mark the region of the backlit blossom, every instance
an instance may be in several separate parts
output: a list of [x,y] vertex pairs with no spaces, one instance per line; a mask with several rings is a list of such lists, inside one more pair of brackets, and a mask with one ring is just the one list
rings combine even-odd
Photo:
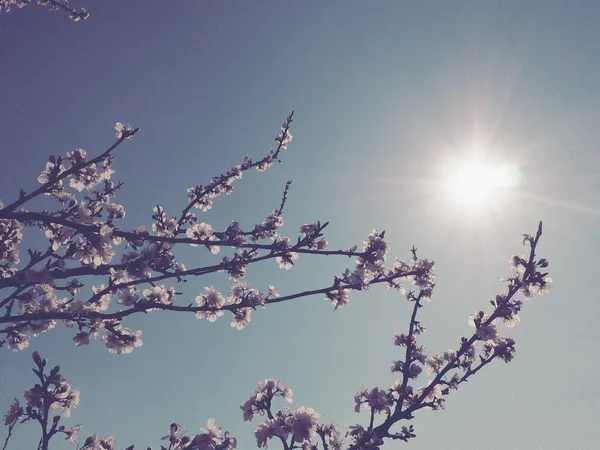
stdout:
[[[198,240],[203,240],[207,239],[212,236],[213,232],[212,226],[206,223],[202,222],[202,223],[194,225],[186,230],[186,236],[191,239]],[[193,246],[197,246],[197,244],[190,244]]]
[[[213,234],[213,230],[210,224],[202,222],[202,223],[194,225],[186,230],[186,236],[191,239],[196,240],[205,241],[214,239]],[[209,250],[214,254],[219,253],[219,246],[211,246],[210,244],[204,243]],[[191,243],[190,245],[194,247],[198,246],[200,244]]]
[[202,294],[196,297],[196,303],[201,306],[207,306],[211,308],[221,308],[225,303],[225,298],[218,289],[211,286],[204,289],[208,292],[206,294]]
[[121,326],[117,326],[102,336],[102,342],[104,343],[111,353],[122,354],[131,353],[135,347],[140,347],[143,343],[141,336],[143,331],[137,331],[133,333],[128,329]]
[[287,145],[290,143],[293,138],[292,134],[289,131],[289,125],[291,125],[287,122],[284,122],[281,127],[281,132],[278,136],[274,138],[274,141],[277,142],[282,149],[287,149]]
[[254,392],[240,407],[243,412],[244,421],[251,421],[255,415],[264,415],[271,403],[272,397],[281,397],[291,403],[292,401],[293,394],[292,390],[283,385],[282,381],[275,379],[266,379],[259,382]]
[[267,420],[262,424],[258,425],[254,433],[258,448],[267,448],[267,441],[274,437],[278,437],[286,441],[291,431],[289,425],[286,421],[286,419],[280,412],[272,419]]
[[445,364],[445,359],[442,355],[434,354],[427,358],[425,363],[428,375],[433,375],[437,374],[441,371]]
[[202,294],[196,297],[196,302],[200,307],[205,306],[212,309],[201,311],[197,311],[195,314],[198,319],[206,319],[211,322],[214,322],[219,317],[223,315],[223,311],[220,310],[225,303],[225,297],[215,288],[211,286],[204,289],[208,292],[206,294]]
[[17,269],[10,266],[17,265],[20,261],[19,251],[17,246],[21,241],[23,236],[21,224],[16,220],[8,220],[0,219],[0,279],[12,277]]
[[234,311],[234,319],[231,323],[231,327],[238,329],[236,330],[240,330],[251,322],[252,314],[252,308],[239,308]]
[[348,293],[348,289],[338,289],[338,290],[330,292],[326,294],[326,299],[329,300],[334,307],[334,311],[344,306],[348,303],[349,299]]
[[156,286],[151,288],[143,290],[143,295],[149,302],[154,303],[168,305],[172,304],[175,298],[174,288],[166,289],[164,285]]
[[[251,233],[253,238],[256,240],[261,239],[275,239],[277,236],[277,230],[282,227],[284,223],[283,219],[277,210],[274,210],[271,214],[266,217],[264,221],[260,224],[255,226]],[[289,247],[289,238],[284,238],[277,244],[282,244],[286,247]]]
[[377,387],[370,389],[364,388],[358,391],[354,396],[355,408],[355,412],[360,412],[361,405],[376,412],[376,413],[389,412],[393,402],[393,398],[389,392],[382,390]]
[[90,190],[96,187],[103,177],[104,178],[98,170],[96,164],[90,164],[77,171],[70,176],[70,186],[79,192],[81,192],[85,189],[86,190]]
[[6,342],[9,349],[15,351],[20,351],[28,347],[30,339],[28,335],[22,333],[17,331],[13,331],[6,339]]
[[494,352],[499,358],[505,362],[509,362],[511,361],[516,350],[515,345],[515,341],[511,338],[505,338],[499,337],[493,342]]
[[520,322],[520,318],[517,313],[517,311],[514,307],[510,306],[503,306],[499,311],[499,320],[503,322],[507,327],[511,328]]
[[534,294],[542,295],[546,294],[550,292],[552,287],[552,278],[546,275],[540,283],[534,283],[531,287],[531,292],[536,293]]
[[267,441],[274,436],[273,431],[271,425],[269,421],[262,424],[258,425],[254,432],[256,443],[258,448],[267,448]]
[[73,341],[74,341],[76,346],[78,346],[89,345],[90,341],[90,337],[89,333],[83,332],[81,332],[74,336]]
[[282,268],[288,270],[292,268],[294,264],[294,261],[298,260],[299,256],[296,252],[290,252],[277,257],[276,256],[276,260],[278,263],[280,268]]
[[481,325],[479,324],[486,322],[488,318],[489,317],[482,312],[483,311],[481,311],[474,314],[468,316],[468,322],[469,326],[477,328]]
[[315,435],[318,422],[319,415],[311,408],[300,407],[293,412],[291,420],[291,431],[296,442],[310,442]]
[[115,438],[111,435],[101,440],[96,433],[87,437],[83,445],[83,449],[88,450],[114,450],[115,446]]
[[14,399],[4,417],[4,425],[9,426],[15,424],[24,414],[25,412],[17,399]]
[[125,217],[126,213],[125,209],[122,205],[110,202],[105,204],[105,206],[104,206],[109,213],[109,218],[115,219],[119,219]]
[[86,302],[86,308],[96,311],[104,311],[108,309],[110,304],[110,293],[103,293],[106,289],[106,286],[103,284],[95,286],[97,285],[92,286],[92,290],[96,295],[102,293],[102,294],[95,298],[93,302]]
[[47,320],[42,320],[30,321],[29,328],[29,332],[35,337],[39,336],[40,334],[45,332],[55,327],[57,321],[50,319],[45,319]]
[[208,421],[206,429],[201,429],[202,433],[195,436],[192,442],[190,447],[196,450],[214,450],[222,442],[223,434],[222,430],[214,425],[214,419],[210,418]]
[[139,290],[134,286],[127,286],[126,288],[118,290],[118,296],[117,303],[126,306],[131,306],[135,304],[139,299],[138,294],[139,296]]
[[52,246],[52,250],[54,251],[58,250],[61,246],[65,245],[73,236],[75,234],[75,230],[71,228],[60,226],[62,225],[53,225],[53,227],[45,231],[45,235],[50,241]]
[[333,423],[325,425],[317,425],[317,433],[321,436],[325,436],[325,441],[327,445],[330,450],[343,450],[344,442],[339,429],[337,425]]
[[479,338],[484,341],[490,341],[494,339],[498,336],[498,330],[496,326],[494,325],[486,325],[488,326],[483,326],[477,329],[476,333]]
[[114,130],[115,128],[115,134],[118,139],[120,139],[123,137],[127,139],[132,139],[133,135],[138,131],[138,129],[134,129],[130,124],[123,123],[118,121],[115,125]]
[[110,236],[92,235],[87,238],[79,237],[78,242],[77,249],[73,255],[73,259],[80,260],[83,264],[90,265],[93,267],[97,267],[101,265],[110,263],[115,254],[115,252],[111,244]]
[[410,337],[404,333],[399,333],[401,334],[395,334],[394,337],[394,345],[399,346],[405,347],[410,344],[414,344],[415,340],[414,336],[411,335]]
[[77,443],[79,437],[78,434],[82,428],[82,424],[78,424],[64,431],[65,437],[65,439],[70,441],[73,443]]
[[439,384],[437,384],[431,388],[424,399],[426,402],[430,402],[442,396],[442,390]]
[[[64,170],[64,166],[59,166],[54,162],[50,161],[46,163],[46,168],[42,171],[38,177],[38,182],[41,184],[45,184],[55,180]],[[62,181],[58,181],[57,183],[59,186],[62,185]]]
[[152,230],[155,234],[159,236],[170,237],[174,237],[178,227],[178,223],[175,217],[165,215],[164,208],[160,206],[154,206],[153,211],[152,219],[155,221],[152,225]]

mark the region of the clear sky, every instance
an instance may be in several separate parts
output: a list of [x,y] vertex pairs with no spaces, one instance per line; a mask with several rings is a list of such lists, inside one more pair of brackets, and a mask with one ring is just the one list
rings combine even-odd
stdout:
[[[600,308],[598,304],[600,197],[600,4],[592,1],[501,1],[412,2],[390,1],[197,1],[113,0],[72,2],[91,11],[90,20],[80,24],[35,5],[0,16],[0,197],[5,203],[33,186],[48,156],[82,148],[95,156],[114,142],[112,127],[116,121],[130,122],[142,131],[117,149],[116,178],[126,183],[117,198],[127,209],[125,227],[150,226],[152,207],[159,203],[175,216],[187,202],[185,190],[238,163],[242,155],[263,156],[285,115],[295,109],[294,139],[282,163],[264,174],[251,173],[239,183],[233,196],[220,199],[204,219],[219,228],[234,218],[252,226],[277,206],[286,180],[294,180],[286,209],[284,233],[294,234],[300,225],[318,219],[331,222],[326,235],[332,248],[348,248],[361,242],[373,228],[386,229],[394,256],[408,257],[412,244],[436,262],[438,286],[432,302],[421,313],[428,330],[422,341],[432,353],[456,347],[460,337],[471,332],[466,319],[501,291],[510,255],[520,251],[520,232],[534,232],[540,219],[546,227],[538,253],[548,258],[554,283],[552,294],[527,302],[517,328],[501,331],[517,339],[517,355],[511,364],[496,362],[448,398],[446,412],[424,411],[413,420],[418,437],[408,444],[388,442],[385,448],[456,450],[578,450],[598,448],[600,399]],[[144,330],[144,346],[127,355],[111,355],[99,341],[78,349],[71,344],[72,331],[60,326],[19,353],[0,351],[0,410],[33,383],[30,352],[36,349],[63,368],[66,378],[82,391],[82,401],[70,423],[84,423],[83,433],[115,434],[118,446],[157,446],[173,420],[194,434],[211,418],[238,438],[240,448],[253,448],[255,423],[244,423],[239,408],[261,378],[277,377],[294,390],[294,405],[315,407],[323,419],[345,426],[369,421],[366,413],[354,414],[352,395],[361,387],[392,385],[391,360],[400,359],[391,337],[407,327],[409,310],[406,300],[382,287],[352,295],[349,305],[336,313],[322,297],[280,304],[256,313],[252,325],[239,333],[227,321],[199,322],[192,315],[154,314],[128,321],[129,328]],[[515,164],[521,181],[483,211],[464,211],[443,201],[445,166],[475,148],[493,160]],[[300,258],[294,271],[279,271],[274,263],[249,271],[249,280],[259,289],[275,283],[282,294],[325,286],[345,268],[346,260]],[[191,301],[208,283],[226,288],[227,279],[192,280],[185,289]],[[32,425],[15,440],[16,448],[31,448]]]

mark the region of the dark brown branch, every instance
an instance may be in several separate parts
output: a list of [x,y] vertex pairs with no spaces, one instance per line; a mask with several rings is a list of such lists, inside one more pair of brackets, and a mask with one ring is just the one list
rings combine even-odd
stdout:
[[[187,306],[167,305],[155,303],[151,303],[143,305],[137,304],[129,309],[112,313],[102,313],[94,311],[87,311],[78,316],[72,313],[56,311],[30,314],[23,314],[18,316],[4,317],[0,317],[0,323],[21,322],[44,320],[61,320],[92,319],[109,320],[114,319],[119,320],[136,313],[143,312],[147,312],[152,309],[158,309],[168,311],[193,313],[203,311],[210,311],[214,309],[206,306]],[[358,290],[362,290],[366,287],[358,283],[352,284],[340,285],[339,282],[335,282],[330,286],[325,288],[310,290],[284,296],[267,299],[265,305],[279,303],[299,298],[328,293],[341,289]],[[408,277],[418,274],[415,270],[378,278],[370,282],[367,286],[374,284],[387,283],[398,278]],[[225,305],[219,310],[228,311],[234,311],[240,308],[249,307],[253,307],[242,303],[236,304]],[[0,333],[7,332],[8,329],[2,329]]]

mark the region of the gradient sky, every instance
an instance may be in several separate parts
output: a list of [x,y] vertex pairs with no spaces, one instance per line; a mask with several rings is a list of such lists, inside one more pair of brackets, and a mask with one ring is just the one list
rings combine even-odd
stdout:
[[[448,398],[446,412],[423,411],[413,421],[418,437],[408,444],[389,442],[384,448],[455,450],[576,450],[597,448],[600,362],[600,307],[598,301],[600,198],[600,6],[597,2],[503,1],[410,2],[390,1],[202,1],[108,0],[72,2],[87,7],[92,16],[84,23],[71,23],[66,16],[35,5],[0,16],[0,197],[5,203],[34,186],[48,156],[82,148],[95,156],[114,142],[113,123],[128,121],[142,130],[117,150],[116,179],[126,183],[117,198],[128,209],[124,227],[149,226],[152,207],[159,203],[175,216],[187,202],[185,189],[227,169],[247,153],[256,158],[266,153],[285,115],[295,109],[294,139],[282,163],[264,174],[250,173],[202,219],[219,229],[235,218],[250,227],[277,206],[286,180],[294,180],[286,209],[284,234],[293,235],[301,224],[318,219],[331,222],[326,234],[332,249],[360,244],[373,228],[386,229],[393,256],[408,257],[411,245],[436,262],[438,286],[432,303],[422,310],[421,321],[429,328],[422,341],[431,353],[457,347],[460,337],[471,332],[466,318],[500,292],[511,254],[521,252],[520,233],[535,231],[539,219],[545,223],[539,254],[548,258],[554,283],[552,294],[527,302],[517,328],[501,331],[517,340],[517,355],[511,364],[496,362]],[[173,420],[195,435],[210,417],[238,438],[239,448],[253,448],[255,423],[244,424],[239,407],[263,377],[279,378],[294,391],[294,405],[315,407],[323,419],[345,426],[368,422],[368,413],[354,414],[352,396],[360,387],[389,386],[394,380],[389,365],[400,356],[391,339],[408,325],[409,304],[396,293],[379,287],[353,295],[347,307],[335,312],[323,298],[307,298],[258,311],[251,326],[239,333],[227,321],[199,322],[192,315],[154,314],[125,321],[127,327],[144,330],[144,346],[127,355],[112,355],[99,341],[81,349],[72,346],[72,331],[61,327],[33,341],[29,349],[19,353],[0,351],[0,410],[34,383],[30,354],[35,349],[60,366],[67,379],[82,391],[82,401],[69,423],[84,423],[83,433],[115,434],[119,448],[155,446]],[[479,150],[519,166],[523,181],[483,215],[460,214],[440,201],[443,162],[472,149],[474,142]],[[282,294],[325,286],[348,265],[347,259],[301,257],[293,271],[280,271],[274,262],[249,270],[249,281],[260,290],[275,283]],[[208,283],[227,288],[227,279],[191,280],[185,291],[192,300]],[[33,425],[22,428],[12,448],[29,448],[37,441]],[[197,257],[185,249],[188,267]]]

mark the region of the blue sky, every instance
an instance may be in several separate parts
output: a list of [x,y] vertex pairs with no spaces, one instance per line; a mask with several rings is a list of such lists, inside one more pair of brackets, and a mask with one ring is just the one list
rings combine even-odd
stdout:
[[[331,222],[326,234],[331,248],[348,248],[363,241],[373,228],[386,229],[393,256],[407,257],[412,244],[436,262],[438,286],[432,303],[422,310],[422,321],[429,329],[422,341],[432,353],[456,347],[460,337],[470,332],[466,316],[484,307],[504,287],[498,280],[507,272],[509,256],[520,251],[520,232],[534,232],[539,220],[546,226],[539,253],[549,259],[554,285],[551,295],[527,302],[518,327],[503,331],[517,340],[517,356],[511,364],[494,363],[448,399],[447,411],[420,413],[414,421],[418,437],[408,444],[388,443],[385,448],[454,450],[593,449],[598,442],[600,308],[597,304],[600,144],[600,6],[594,2],[419,2],[419,7],[396,1],[201,1],[74,2],[89,9],[91,16],[85,23],[71,23],[66,16],[33,5],[0,17],[0,198],[6,202],[34,186],[49,154],[63,154],[78,147],[96,155],[113,143],[113,123],[124,120],[142,128],[140,134],[117,149],[116,178],[126,183],[117,198],[127,209],[124,227],[150,226],[152,207],[159,203],[174,215],[187,203],[185,190],[238,163],[242,155],[263,156],[285,115],[295,109],[294,140],[282,163],[264,174],[249,174],[202,219],[219,229],[235,218],[250,226],[277,207],[286,179],[294,181],[286,208],[284,233],[293,235],[300,225],[318,219]],[[408,325],[408,303],[395,293],[375,288],[352,296],[346,308],[336,312],[321,298],[302,299],[257,312],[250,327],[238,333],[224,320],[211,325],[186,315],[156,314],[130,320],[128,326],[144,330],[144,346],[125,356],[111,355],[98,341],[84,349],[71,346],[72,332],[61,327],[34,341],[26,352],[0,352],[0,407],[2,411],[33,382],[30,354],[35,349],[62,367],[66,378],[82,390],[82,400],[70,423],[84,423],[84,433],[114,434],[120,447],[157,445],[173,420],[194,434],[210,417],[237,436],[240,448],[252,448],[254,424],[244,423],[239,408],[261,378],[279,378],[294,391],[294,405],[315,407],[323,419],[347,426],[369,420],[354,413],[352,395],[362,386],[388,386],[395,380],[388,368],[398,356],[391,337]],[[471,149],[475,141],[480,150],[519,166],[522,182],[483,215],[462,214],[440,201],[444,162]],[[282,293],[325,286],[348,265],[347,260],[301,258],[293,271],[279,271],[274,263],[250,271],[249,279],[258,289],[274,283]],[[192,280],[185,289],[191,300],[209,283],[226,288],[227,279]],[[31,426],[14,442],[29,449]]]

